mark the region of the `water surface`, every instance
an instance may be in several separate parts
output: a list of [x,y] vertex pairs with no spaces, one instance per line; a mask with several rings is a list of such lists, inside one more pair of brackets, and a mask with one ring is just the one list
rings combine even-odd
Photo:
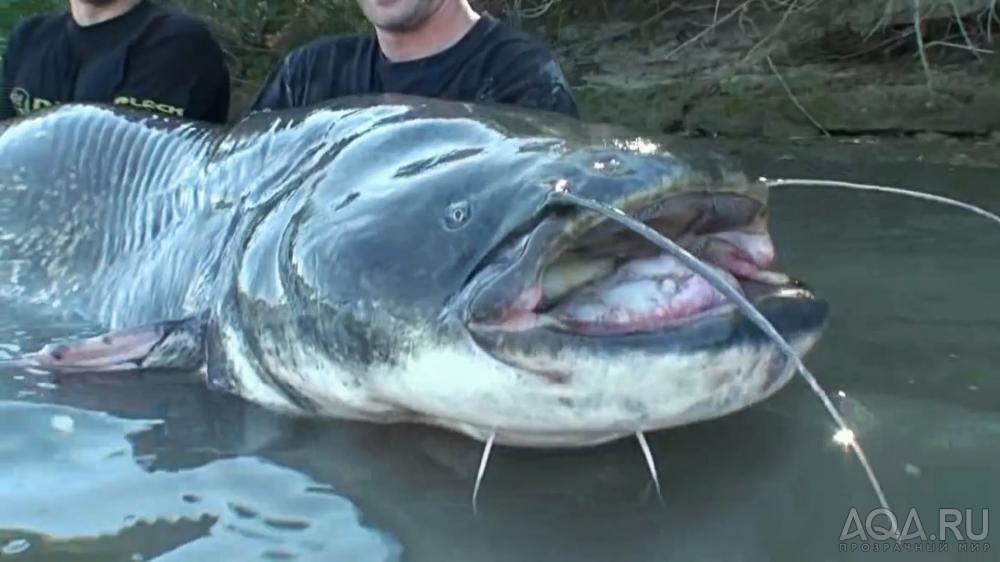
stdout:
[[[996,560],[1000,537],[979,541],[979,552],[967,552],[950,536],[947,552],[937,552],[939,541],[906,540],[899,552],[861,552],[887,546],[887,541],[839,541],[852,507],[864,518],[878,504],[856,460],[831,440],[835,428],[818,401],[798,378],[768,402],[722,419],[649,435],[661,479],[663,502],[656,498],[637,443],[627,440],[584,451],[544,452],[495,448],[474,513],[470,501],[482,445],[430,428],[325,421],[292,422],[234,398],[208,392],[192,375],[66,377],[0,372],[0,560],[35,561],[227,560],[442,561],[678,561]],[[927,533],[937,532],[937,508],[972,509],[975,533],[982,529],[982,509],[1000,507],[1000,367],[1000,227],[960,210],[892,196],[817,188],[782,188],[772,193],[772,224],[782,270],[801,277],[833,306],[830,329],[807,363],[856,428],[897,515],[916,507]],[[878,163],[876,147],[845,152],[740,147],[753,174],[873,181],[950,195],[1000,211],[996,168],[929,163],[917,150]],[[0,355],[35,348],[51,339],[95,329],[4,303],[0,305]]]

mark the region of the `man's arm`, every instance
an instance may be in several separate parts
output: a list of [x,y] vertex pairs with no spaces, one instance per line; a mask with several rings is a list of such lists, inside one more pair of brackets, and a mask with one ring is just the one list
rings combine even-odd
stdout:
[[163,21],[154,23],[148,31],[150,36],[141,38],[129,62],[129,67],[124,83],[116,92],[114,103],[156,111],[170,115],[223,124],[228,118],[230,99],[230,74],[221,48],[208,29],[192,20],[169,17]]
[[355,36],[328,36],[318,38],[293,49],[286,54],[266,78],[249,111],[277,110],[308,105],[336,97],[340,94],[340,77],[343,70],[353,68],[349,62],[341,63],[356,58],[357,42]]
[[561,113],[574,118],[580,118],[579,109],[562,70],[548,48],[536,41],[525,40],[509,51],[506,57],[507,62],[497,74],[493,95],[493,101]]
[[10,99],[12,76],[12,66],[13,66],[10,46],[8,43],[8,48],[3,58],[2,72],[0,72],[0,121],[12,118],[16,116],[12,103]]
[[291,107],[291,93],[288,87],[288,60],[286,55],[266,78],[250,108],[250,112],[266,110],[277,110]]
[[14,29],[8,38],[6,51],[3,56],[2,70],[0,70],[0,121],[16,117],[17,113],[10,98],[11,91],[14,87],[15,73],[20,45],[26,28],[33,20],[28,20]]
[[279,110],[297,106],[301,104],[302,94],[301,89],[307,85],[302,79],[305,73],[302,67],[306,62],[308,45],[293,50],[286,54],[266,78],[251,107],[250,112],[266,110]]

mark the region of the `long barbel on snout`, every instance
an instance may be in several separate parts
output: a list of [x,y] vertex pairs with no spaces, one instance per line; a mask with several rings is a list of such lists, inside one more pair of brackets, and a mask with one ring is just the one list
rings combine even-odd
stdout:
[[762,177],[758,180],[769,187],[799,186],[806,187],[831,187],[850,190],[867,191],[899,195],[959,208],[986,218],[1000,225],[1000,216],[981,207],[962,201],[936,194],[921,192],[892,186],[813,178],[780,178],[770,179]]

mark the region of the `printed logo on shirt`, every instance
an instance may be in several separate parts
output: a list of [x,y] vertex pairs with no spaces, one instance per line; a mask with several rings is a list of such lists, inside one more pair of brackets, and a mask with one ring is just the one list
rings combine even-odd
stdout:
[[113,102],[117,105],[124,105],[141,109],[149,110],[153,110],[170,115],[180,117],[184,117],[184,109],[179,107],[173,106],[148,99],[140,100],[134,97],[128,96],[117,96]]
[[17,87],[10,92],[9,97],[13,107],[19,116],[24,116],[36,111],[55,105],[52,101],[41,98],[34,98],[23,88]]

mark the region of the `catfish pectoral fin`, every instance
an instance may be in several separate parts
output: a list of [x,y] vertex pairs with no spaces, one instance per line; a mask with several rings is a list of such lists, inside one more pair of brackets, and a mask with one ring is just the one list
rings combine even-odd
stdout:
[[55,373],[135,371],[157,369],[174,369],[191,370],[199,368],[204,362],[205,320],[200,315],[177,320],[167,320],[108,332],[97,336],[68,342],[47,344],[38,351],[18,358],[0,362],[0,367],[31,367]]

